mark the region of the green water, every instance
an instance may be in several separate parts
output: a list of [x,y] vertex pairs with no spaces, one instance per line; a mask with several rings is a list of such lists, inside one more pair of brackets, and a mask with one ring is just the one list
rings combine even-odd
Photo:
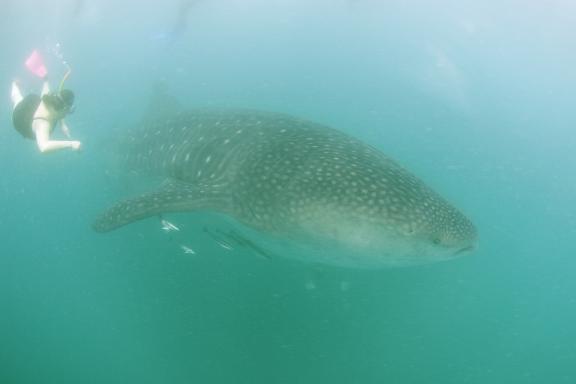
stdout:
[[[99,383],[444,384],[576,383],[576,245],[575,126],[576,6],[568,1],[506,1],[229,0],[168,1],[157,5],[132,1],[3,1],[0,11],[0,89],[5,89],[0,122],[0,384]],[[413,268],[365,271],[313,265],[282,258],[267,259],[243,249],[228,250],[197,235],[205,224],[217,225],[217,219],[197,214],[167,215],[182,231],[165,234],[156,219],[146,220],[108,234],[94,234],[89,224],[102,209],[123,196],[138,179],[114,169],[109,156],[110,143],[144,116],[151,91],[161,81],[184,105],[253,108],[289,113],[327,124],[367,141],[398,160],[470,216],[480,231],[480,248],[474,255],[444,263]],[[40,155],[32,142],[22,139],[11,127],[9,98],[10,82],[17,77],[26,91],[37,91],[41,85],[21,64],[34,47],[45,55],[53,84],[65,73],[56,45],[74,71],[67,83],[77,94],[77,110],[68,120],[73,135],[84,143],[84,151]],[[193,248],[197,254],[184,254],[181,244]]]

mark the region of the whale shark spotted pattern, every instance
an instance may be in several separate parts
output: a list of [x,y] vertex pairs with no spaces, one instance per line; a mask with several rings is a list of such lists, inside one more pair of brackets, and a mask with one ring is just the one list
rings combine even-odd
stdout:
[[92,226],[97,232],[105,232],[150,216],[168,212],[187,211],[211,211],[229,216],[259,241],[290,256],[338,265],[368,267],[414,265],[450,259],[467,253],[475,248],[477,241],[476,228],[464,215],[413,175],[378,150],[332,128],[284,114],[246,110],[189,110],[141,124],[122,143],[123,160],[128,166],[166,177],[167,181],[156,190],[140,196],[120,202],[101,215]]

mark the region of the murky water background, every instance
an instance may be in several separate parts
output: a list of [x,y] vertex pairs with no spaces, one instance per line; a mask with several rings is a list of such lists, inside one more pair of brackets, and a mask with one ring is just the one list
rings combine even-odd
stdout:
[[[0,89],[5,89],[0,137],[0,382],[9,384],[48,383],[433,383],[573,383],[576,379],[576,282],[575,278],[576,197],[575,166],[576,5],[568,1],[431,1],[321,0],[311,1],[204,0],[143,4],[133,1],[3,1],[0,16]],[[198,230],[216,219],[190,213],[168,216],[183,229],[167,235],[153,218],[105,235],[93,233],[88,224],[101,209],[127,193],[123,175],[112,168],[107,150],[112,139],[143,118],[151,91],[161,81],[184,105],[246,107],[287,112],[333,126],[377,145],[463,209],[477,223],[481,238],[480,250],[473,256],[441,264],[408,269],[362,271],[323,267],[285,260],[267,260],[240,249],[228,250],[198,237]],[[69,120],[73,135],[84,142],[84,152],[42,156],[10,127],[9,86],[14,77],[30,92],[41,86],[21,65],[33,47],[45,52],[52,82],[57,83],[65,71],[56,52],[72,65],[73,73],[67,84],[77,92],[77,111]],[[199,251],[193,255],[182,252],[183,243]]]

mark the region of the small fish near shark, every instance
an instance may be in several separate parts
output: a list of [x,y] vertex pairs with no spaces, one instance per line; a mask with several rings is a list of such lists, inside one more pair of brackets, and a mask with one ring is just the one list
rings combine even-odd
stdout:
[[131,168],[162,176],[167,180],[154,191],[117,203],[95,220],[92,227],[98,232],[107,232],[141,219],[169,212],[197,211],[210,212],[226,216],[236,224],[235,233],[273,254],[333,265],[371,268],[416,265],[451,259],[470,253],[477,246],[477,231],[469,219],[415,176],[378,150],[344,133],[326,126],[285,114],[250,110],[219,110],[194,109],[174,112],[156,119],[148,119],[130,133],[121,143],[122,161]]

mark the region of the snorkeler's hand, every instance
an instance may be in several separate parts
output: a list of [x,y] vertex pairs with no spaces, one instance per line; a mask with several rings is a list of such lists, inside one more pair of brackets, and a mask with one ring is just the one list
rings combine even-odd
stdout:
[[79,141],[72,141],[71,144],[71,148],[76,151],[80,150],[81,148],[81,142]]

